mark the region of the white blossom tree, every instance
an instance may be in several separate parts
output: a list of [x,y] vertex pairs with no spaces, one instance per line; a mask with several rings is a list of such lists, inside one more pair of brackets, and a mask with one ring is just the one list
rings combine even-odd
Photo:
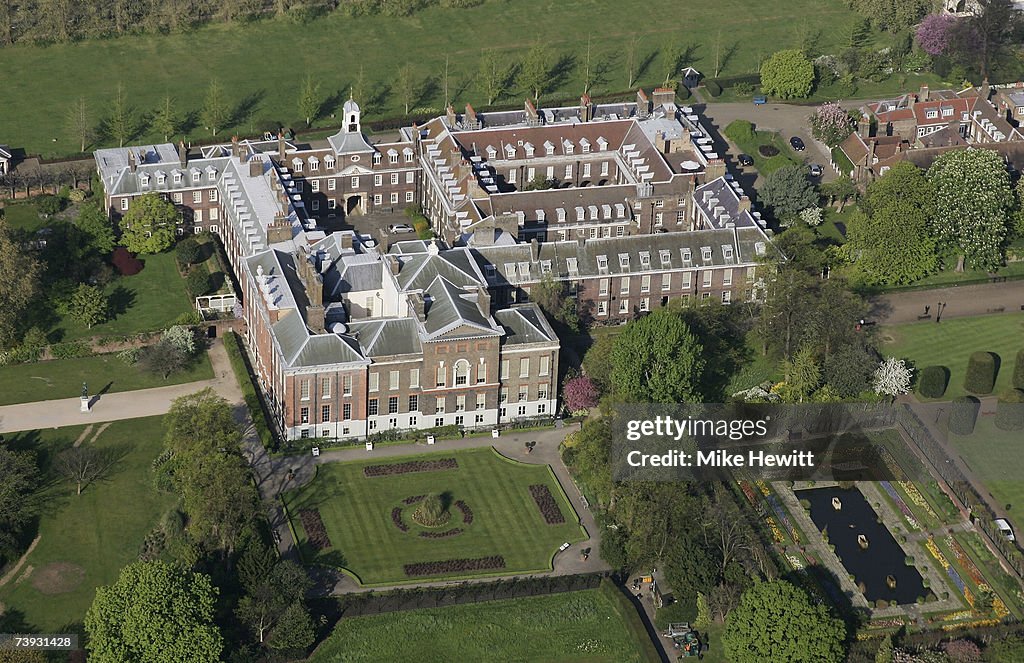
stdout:
[[873,388],[875,393],[888,396],[893,399],[898,396],[909,392],[912,377],[913,369],[907,366],[905,360],[888,357],[881,362],[875,372],[873,380]]
[[823,214],[821,208],[815,207],[808,207],[800,212],[799,215],[801,221],[810,227],[815,227],[821,224],[823,220]]

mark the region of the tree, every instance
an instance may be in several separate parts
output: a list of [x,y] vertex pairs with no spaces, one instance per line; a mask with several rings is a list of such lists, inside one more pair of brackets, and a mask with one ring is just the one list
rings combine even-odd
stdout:
[[198,266],[190,271],[186,279],[186,289],[192,297],[198,297],[208,294],[211,284],[211,279],[208,270],[203,266]]
[[894,657],[894,649],[891,635],[886,633],[879,646],[875,656],[875,663],[893,663]]
[[527,52],[519,72],[519,83],[529,91],[533,93],[534,100],[539,100],[542,94],[548,91],[552,81],[554,68],[553,64],[554,56],[548,47],[538,43]]
[[[261,558],[271,562],[268,568],[263,561],[259,565],[265,568],[263,576],[252,578],[246,584],[246,593],[239,602],[236,613],[240,620],[246,625],[261,644],[265,643],[269,632],[283,619],[291,606],[296,605],[304,610],[303,602],[305,594],[312,584],[308,576],[301,567],[290,561],[277,561],[271,550],[261,545],[252,547],[257,551],[254,555],[247,551],[249,562]],[[299,648],[308,646],[308,642],[294,647],[289,646],[285,648]],[[268,558],[266,554],[258,551],[266,551],[273,555]]]
[[165,340],[161,340],[155,344],[147,347],[143,351],[138,362],[141,367],[148,372],[160,375],[166,380],[172,374],[182,370],[189,365],[191,358],[184,352]]
[[232,453],[209,453],[202,457],[183,457],[175,469],[175,476],[182,493],[184,508],[189,517],[189,534],[195,541],[205,544],[209,549],[221,551],[225,559],[230,559],[244,531],[251,526],[259,512],[257,496],[246,464],[235,448]]
[[168,343],[190,357],[196,353],[196,341],[194,332],[189,327],[181,325],[175,325],[168,329],[164,332],[161,340]]
[[855,197],[858,193],[856,185],[850,177],[844,174],[829,182],[821,184],[819,188],[821,193],[828,198],[830,204],[835,203],[838,212],[842,212],[848,200]]
[[477,84],[487,100],[487,105],[491,105],[507,91],[514,74],[514,67],[506,63],[505,56],[495,50],[484,50],[481,54],[479,70],[477,77]]
[[854,122],[847,111],[834,102],[827,102],[819,107],[808,119],[814,138],[823,142],[830,147],[834,147],[850,136],[854,128]]
[[791,362],[786,362],[785,369],[786,381],[793,391],[800,403],[821,385],[821,370],[814,352],[810,346],[806,345],[798,349]]
[[627,43],[626,52],[627,88],[632,88],[636,80],[640,63],[639,51],[640,39],[635,33],[632,33]]
[[199,243],[191,236],[189,236],[177,243],[175,247],[175,254],[180,264],[186,266],[190,266],[201,262],[202,252]]
[[212,135],[216,136],[229,120],[231,115],[231,110],[227,102],[221,85],[218,79],[214,78],[210,81],[200,115],[200,119]]
[[935,240],[931,235],[925,219],[919,209],[906,202],[896,202],[876,210],[869,216],[857,210],[847,222],[847,242],[840,250],[843,256],[850,261],[859,280],[870,285],[900,285],[914,282],[934,272],[938,267],[938,257]]
[[770,208],[777,219],[793,219],[802,210],[816,205],[818,201],[818,196],[807,176],[805,167],[797,165],[788,165],[777,169],[768,174],[760,192],[762,201],[766,206]]
[[38,650],[0,650],[0,663],[48,663],[48,660],[43,652]]
[[610,357],[613,370],[611,379],[620,396],[634,402],[677,403],[686,402],[701,402],[700,384],[705,364],[702,355],[702,347],[688,325],[673,311],[661,309],[628,324],[617,338]]
[[726,658],[735,663],[753,663],[771,660],[790,661],[814,661],[818,663],[841,662],[845,657],[843,643],[845,636],[845,624],[840,620],[832,617],[825,606],[813,604],[804,591],[782,579],[769,582],[759,582],[743,593],[739,605],[727,616],[725,632],[722,637]]
[[932,56],[942,55],[950,47],[958,20],[955,16],[947,14],[932,14],[925,17],[915,30],[915,41],[922,50]]
[[394,88],[399,100],[403,104],[405,114],[408,114],[412,105],[418,100],[420,92],[421,86],[412,64],[408,62],[398,69],[396,78],[394,84]]
[[75,483],[77,488],[77,495],[80,495],[84,487],[102,476],[110,466],[110,458],[93,447],[87,446],[75,446],[62,451],[57,455],[55,464],[57,471],[69,480]]
[[930,0],[849,0],[848,4],[856,11],[870,20],[871,24],[875,27],[895,34],[906,30],[917,24],[921,19],[933,9],[934,3]]
[[108,216],[97,201],[87,201],[80,206],[78,215],[74,223],[78,228],[88,239],[88,250],[104,256],[112,252],[116,244],[113,226]]
[[863,202],[864,212],[870,214],[875,210],[897,203],[907,203],[917,210],[917,215],[928,223],[933,219],[935,211],[935,189],[922,170],[909,161],[900,161],[895,164],[881,177],[873,181],[867,188],[867,194]]
[[793,268],[784,268],[777,271],[766,283],[765,302],[762,306],[756,331],[763,344],[763,353],[767,354],[771,347],[777,347],[783,359],[788,361],[792,356],[800,335],[801,329],[800,325],[804,322],[814,282],[805,272]]
[[840,398],[852,398],[869,388],[876,365],[876,358],[862,346],[854,344],[845,344],[825,360],[823,373],[826,384],[832,387]]
[[556,328],[560,327],[570,333],[579,333],[582,327],[577,308],[577,299],[568,293],[566,284],[560,281],[556,281],[550,274],[545,274],[540,282],[531,289],[531,299],[539,305],[548,319]]
[[124,143],[132,139],[137,131],[137,123],[134,110],[129,104],[123,84],[118,83],[115,96],[111,103],[111,112],[107,123],[110,136],[118,141],[119,146],[123,147]]
[[1014,49],[1019,43],[1022,21],[1017,8],[1012,0],[977,0],[978,9],[968,18],[964,27],[966,32],[960,42],[967,47],[967,57],[971,57],[978,68],[982,78],[988,79],[993,65],[1004,52]]
[[166,429],[165,446],[177,455],[186,455],[201,452],[206,453],[224,449],[237,450],[241,439],[241,433],[234,418],[231,405],[210,387],[197,392],[174,399],[164,419]]
[[563,386],[563,396],[567,409],[572,413],[587,410],[596,406],[600,396],[598,388],[588,376],[576,376],[566,381]]
[[680,63],[683,56],[683,50],[675,38],[671,38],[661,49],[664,76],[663,87],[669,87],[670,83],[680,71]]
[[316,120],[320,113],[323,102],[323,97],[320,90],[320,85],[319,81],[315,79],[311,73],[308,73],[304,80],[299,94],[298,103],[298,109],[300,114],[305,120],[307,127],[311,126],[312,122]]
[[114,584],[97,588],[94,600],[87,612],[84,622],[90,661],[98,663],[141,663],[158,660],[167,663],[214,663],[219,661],[223,646],[222,636],[213,621],[217,590],[206,575],[169,565],[161,561],[135,562],[124,568]]
[[811,90],[814,80],[814,67],[812,62],[806,57],[802,51],[795,49],[777,51],[761,65],[761,89],[766,93],[785,99],[807,97]]
[[0,349],[8,348],[15,343],[25,320],[25,315],[40,293],[40,278],[42,274],[42,266],[32,253],[23,249],[21,243],[13,240],[6,222],[0,219]]
[[94,136],[94,124],[87,104],[84,96],[80,96],[68,110],[66,117],[66,122],[69,132],[74,139],[80,143],[80,152],[85,152],[87,146]]
[[993,270],[1002,264],[1004,243],[1008,232],[1009,214],[1015,204],[1004,161],[999,153],[983,149],[947,151],[937,158],[928,171],[928,177],[935,189],[935,221],[932,225],[932,233],[946,246],[961,253],[956,270],[962,272],[965,263],[980,269]]
[[303,650],[309,647],[315,640],[315,632],[313,622],[307,609],[298,602],[294,602],[287,608],[270,631],[267,643],[271,649],[280,650]]
[[24,529],[35,516],[35,503],[31,496],[38,485],[39,472],[34,454],[26,451],[16,451],[6,446],[4,442],[0,440],[0,562],[17,556],[18,548]]
[[164,141],[168,141],[170,137],[176,134],[181,127],[182,123],[182,118],[176,110],[176,101],[171,95],[165,95],[161,101],[159,106],[153,113],[150,124],[152,129],[163,136]]
[[178,220],[178,213],[173,204],[165,200],[158,193],[149,193],[135,198],[126,214],[120,219],[121,242],[130,251],[137,254],[154,254],[167,250],[173,245],[175,224]]
[[73,318],[90,329],[93,325],[102,323],[108,319],[109,311],[108,301],[101,288],[83,283],[75,289],[70,302],[70,310]]
[[873,389],[875,393],[888,396],[892,398],[909,392],[913,370],[907,366],[905,360],[889,357],[881,361],[873,376]]

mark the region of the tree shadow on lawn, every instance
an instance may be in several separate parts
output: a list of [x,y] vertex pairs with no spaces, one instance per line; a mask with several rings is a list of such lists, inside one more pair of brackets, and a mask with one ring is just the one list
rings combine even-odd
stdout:
[[108,303],[112,321],[113,320],[124,314],[136,303],[137,295],[135,291],[118,284],[111,293],[108,298]]

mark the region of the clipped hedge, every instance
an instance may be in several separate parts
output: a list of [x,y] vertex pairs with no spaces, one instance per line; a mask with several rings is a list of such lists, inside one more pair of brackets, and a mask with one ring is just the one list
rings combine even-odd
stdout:
[[943,366],[929,366],[924,368],[921,372],[918,384],[918,390],[919,394],[925,397],[934,399],[939,398],[944,394],[948,385],[949,370]]
[[1017,389],[1024,389],[1024,348],[1016,354],[1014,373],[1012,379],[1012,386]]
[[1001,396],[998,401],[994,425],[1001,430],[1008,431],[1015,431],[1024,430],[1024,389],[1011,389]]
[[54,359],[70,359],[90,356],[94,354],[91,347],[85,341],[71,341],[53,344],[49,346],[49,350],[50,356]]
[[968,396],[963,396],[953,400],[950,407],[949,424],[949,428],[950,432],[963,436],[972,434],[975,428],[980,408],[980,402],[975,398]]
[[719,97],[722,93],[722,87],[717,80],[713,79],[709,79],[704,82],[704,87],[712,97]]
[[967,391],[977,394],[986,395],[993,391],[996,378],[996,356],[989,352],[979,351],[971,354],[969,360],[964,386]]

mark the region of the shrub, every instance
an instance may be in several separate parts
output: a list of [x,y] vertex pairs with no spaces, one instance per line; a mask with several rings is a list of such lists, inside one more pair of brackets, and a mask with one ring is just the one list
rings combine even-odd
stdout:
[[175,325],[166,330],[161,340],[168,343],[188,356],[194,355],[196,351],[196,340],[193,330],[185,326]]
[[529,491],[542,515],[545,521],[549,525],[556,525],[565,523],[565,519],[556,501],[550,491],[547,485],[543,484],[529,485]]
[[177,259],[184,265],[193,265],[200,261],[200,247],[197,241],[192,237],[188,237],[177,244],[175,251]]
[[991,393],[994,387],[996,376],[996,370],[995,355],[988,352],[978,351],[970,355],[964,386],[967,391],[983,395]]
[[735,84],[732,88],[735,95],[747,97],[753,94],[755,90],[755,86],[748,82],[742,81]]
[[61,197],[50,195],[45,195],[37,199],[36,204],[38,212],[46,217],[51,217],[62,211],[65,202]]
[[1001,430],[1008,431],[1018,431],[1024,429],[1024,389],[1011,389],[1001,396],[998,401],[994,425]]
[[139,273],[143,268],[143,262],[134,257],[125,247],[116,247],[112,255],[112,263],[121,275],[126,276],[130,276]]
[[950,406],[949,423],[948,425],[950,432],[960,435],[969,435],[973,433],[976,423],[980,407],[980,403],[977,399],[967,396],[963,396],[953,400]]
[[1014,371],[1012,379],[1012,387],[1019,389],[1024,389],[1024,348],[1016,354]]
[[921,372],[918,387],[918,392],[923,396],[929,398],[940,398],[945,392],[948,382],[948,369],[942,366],[936,366],[932,365],[924,368]]
[[419,576],[462,573],[491,570],[505,568],[506,564],[503,556],[491,556],[489,557],[454,559],[441,561],[416,563],[404,565],[404,571],[407,576]]
[[144,349],[139,359],[139,364],[142,369],[148,372],[161,375],[165,380],[173,373],[183,370],[188,366],[192,358],[187,353],[164,338],[157,343]]
[[445,523],[449,520],[450,514],[445,506],[441,496],[437,494],[430,494],[423,500],[413,513],[413,519],[420,524],[429,527],[435,527]]
[[718,81],[713,79],[705,80],[704,87],[712,97],[719,97],[722,93],[722,88]]
[[186,289],[192,297],[197,297],[208,294],[210,288],[210,274],[205,268],[200,267],[190,271],[186,279]]
[[199,324],[203,321],[197,310],[192,310],[181,314],[173,321],[173,325],[190,326]]
[[84,202],[87,196],[85,191],[76,188],[69,191],[68,195],[68,199],[73,202],[77,203]]
[[51,345],[49,349],[51,356],[55,359],[66,359],[90,356],[93,354],[91,347],[83,341],[70,341]]
[[684,86],[680,86],[677,91],[676,96],[678,101],[682,101],[686,100],[690,98],[691,94],[690,90]]
[[725,132],[726,136],[736,143],[741,144],[745,142],[749,142],[754,140],[754,126],[751,122],[744,120],[737,120],[732,122],[726,127]]
[[118,352],[116,356],[120,360],[129,365],[135,365],[139,360],[142,353],[140,348],[134,347],[126,348]]

